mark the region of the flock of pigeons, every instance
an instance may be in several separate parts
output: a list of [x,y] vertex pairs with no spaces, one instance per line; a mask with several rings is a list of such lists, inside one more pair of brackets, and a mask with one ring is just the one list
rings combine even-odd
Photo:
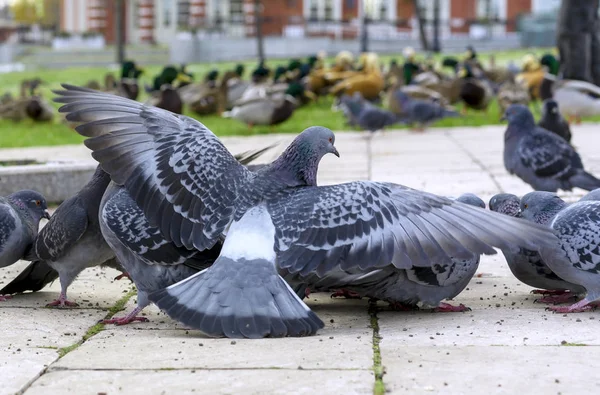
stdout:
[[542,302],[559,303],[586,296],[571,306],[550,306],[557,312],[575,312],[590,309],[600,295],[600,191],[596,190],[570,206],[553,193],[559,189],[600,188],[600,182],[584,170],[579,156],[565,139],[536,125],[527,106],[513,105],[506,110],[505,161],[507,169],[539,190],[521,198],[506,194],[493,196],[486,211],[484,201],[470,193],[453,200],[392,183],[361,181],[318,187],[317,172],[321,158],[329,153],[339,156],[332,131],[317,126],[306,129],[269,165],[253,165],[249,163],[267,149],[233,156],[210,130],[194,119],[103,92],[63,84],[56,100],[64,104],[61,110],[86,141],[99,165],[90,182],[76,195],[61,204],[44,227],[38,233],[39,220],[48,217],[46,201],[37,191],[21,191],[0,200],[0,268],[24,258],[32,263],[0,292],[0,300],[22,292],[39,290],[58,277],[62,286],[59,298],[50,305],[60,307],[76,305],[67,299],[67,288],[84,268],[101,265],[118,268],[133,281],[138,291],[138,306],[127,315],[104,322],[120,325],[148,319],[137,315],[152,302],[174,319],[212,336],[257,338],[314,335],[324,324],[301,299],[311,292],[334,292],[338,295],[368,297],[389,302],[397,308],[415,308],[419,303],[441,311],[463,311],[468,308],[443,302],[463,291],[477,270],[481,254],[494,254],[499,247],[516,277],[544,294]]

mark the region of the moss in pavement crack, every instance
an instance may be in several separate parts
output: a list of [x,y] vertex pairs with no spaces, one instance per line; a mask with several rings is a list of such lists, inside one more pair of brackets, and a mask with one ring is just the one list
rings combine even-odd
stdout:
[[368,311],[370,318],[370,322],[373,333],[372,344],[373,350],[373,370],[375,378],[374,388],[373,391],[374,395],[382,395],[386,392],[383,380],[384,370],[382,364],[380,346],[380,342],[381,338],[379,334],[379,327],[377,313],[377,302],[372,300],[369,303],[369,307]]
[[[58,349],[59,359],[63,357],[76,349],[86,341],[97,334],[101,332],[105,329],[105,325],[101,323],[97,323],[89,328],[83,336],[82,339],[75,343],[66,347],[60,348]],[[123,310],[128,301],[133,297],[136,293],[135,289],[132,289],[112,306],[109,308],[108,312],[104,318],[106,320],[111,318],[120,311]]]

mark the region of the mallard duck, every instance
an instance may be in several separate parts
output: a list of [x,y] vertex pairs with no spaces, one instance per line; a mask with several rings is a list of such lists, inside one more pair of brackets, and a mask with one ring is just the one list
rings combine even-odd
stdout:
[[495,55],[491,54],[490,57],[489,67],[482,70],[484,76],[491,82],[499,85],[509,81],[513,79],[514,75],[512,71],[505,67],[500,67],[496,66],[495,61]]
[[463,112],[468,108],[486,111],[490,103],[494,93],[491,84],[483,77],[476,77],[473,73],[471,65],[469,63],[465,63],[458,75],[463,79],[459,94],[460,98],[464,103]]
[[549,53],[545,53],[540,59],[540,64],[547,67],[549,73],[556,76],[559,72],[560,68],[560,63],[556,57],[553,54]]
[[192,83],[193,81],[189,75],[179,70],[175,66],[169,65],[164,67],[162,71],[158,75],[154,77],[153,81],[152,86],[146,86],[145,89],[147,93],[151,94],[155,92],[157,93],[160,92],[162,86],[166,84],[176,89],[181,88]]
[[515,82],[514,78],[500,85],[497,96],[500,109],[500,114],[504,114],[506,110],[510,105],[515,104],[521,104],[526,105],[530,102],[530,97],[528,92],[522,85]]
[[1,96],[0,97],[0,105],[5,105],[10,103],[14,101],[14,98],[11,92],[6,92]]
[[228,110],[232,108],[234,103],[241,98],[245,91],[250,86],[250,82],[242,80],[245,68],[243,64],[238,64],[234,70],[234,74],[233,78],[229,79],[228,83],[227,96],[227,104],[226,109]]
[[457,58],[453,57],[444,57],[442,61],[442,67],[445,68],[449,68],[454,72],[452,73],[457,74],[459,70],[460,62]]
[[291,117],[297,105],[297,100],[292,96],[293,92],[290,88],[282,98],[264,97],[257,97],[240,103],[234,107],[231,111],[223,113],[223,117],[235,119],[247,124],[251,128],[255,125],[276,125],[285,121]]
[[516,76],[516,82],[524,86],[527,90],[532,100],[536,100],[543,99],[540,90],[543,82],[547,73],[542,66],[537,58],[533,54],[528,54],[523,57],[522,64],[522,72]]
[[231,71],[227,71],[223,76],[221,80],[217,82],[217,85],[209,85],[212,87],[205,90],[197,97],[195,101],[189,103],[189,109],[199,115],[218,114],[224,112],[228,104],[227,102],[228,92],[228,81],[236,77],[235,73]]
[[379,64],[379,60],[376,54],[372,53],[366,53],[361,55],[362,71],[357,73],[353,76],[339,82],[331,88],[330,93],[335,96],[344,94],[351,95],[358,91],[365,99],[370,101],[377,100],[384,87],[385,82],[380,70]]
[[415,50],[411,47],[406,47],[403,52],[404,57],[405,61],[402,68],[403,82],[406,85],[410,85],[415,75],[416,75],[421,71],[421,67],[414,61],[415,55]]
[[138,78],[144,73],[143,69],[138,67],[133,61],[125,61],[122,66],[121,73],[121,79],[118,85],[118,90],[121,96],[126,97],[132,100],[136,100],[139,95],[139,89]]
[[571,122],[581,123],[581,118],[600,115],[600,87],[584,81],[574,80],[557,80],[551,75],[546,75],[546,81],[552,81],[551,89],[553,94],[553,98],[558,104],[561,114]]
[[179,94],[177,90],[172,85],[168,84],[163,84],[160,89],[155,101],[152,105],[172,112],[178,114],[183,114],[183,103]]

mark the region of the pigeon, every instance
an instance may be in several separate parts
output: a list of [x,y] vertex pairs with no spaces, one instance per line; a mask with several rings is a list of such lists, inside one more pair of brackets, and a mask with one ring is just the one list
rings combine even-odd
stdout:
[[[531,287],[536,288],[531,293],[545,295],[536,302],[545,303],[556,303],[571,299],[586,291],[581,286],[567,281],[559,276],[552,270],[548,266],[543,260],[538,252],[533,250],[521,248],[518,251],[502,250],[511,271],[518,280]],[[489,203],[490,210],[514,217],[521,217],[520,207],[521,201],[517,196],[511,194],[503,193],[492,197]]]
[[504,139],[504,164],[507,171],[517,176],[530,185],[536,190],[541,191],[555,192],[559,189],[568,190],[578,187],[589,191],[600,187],[600,180],[584,170],[581,158],[571,145],[562,138],[536,125],[533,116],[528,108],[522,105],[511,105],[506,111],[504,117],[509,122]]
[[546,99],[543,104],[541,118],[538,123],[538,126],[555,134],[563,138],[565,141],[570,142],[572,137],[569,124],[562,116],[559,110],[557,101],[551,99]]
[[[441,301],[445,299],[451,299],[461,293],[474,275],[478,268],[480,259],[479,254],[468,259],[452,259],[451,264],[432,265],[431,267],[420,267],[414,266],[408,269],[399,269],[391,264],[383,268],[365,271],[357,270],[344,271],[339,267],[320,277],[315,274],[305,277],[290,275],[284,276],[302,298],[306,293],[306,287],[312,292],[329,292],[335,290],[342,289],[331,296],[351,296],[375,298],[389,302],[393,307],[397,308],[413,310],[420,301],[424,305],[434,307],[434,311],[445,312],[456,312],[470,310],[462,304],[455,306]],[[460,202],[485,209],[485,203],[474,194],[466,193],[455,199]]]
[[525,195],[521,200],[521,209],[523,217],[534,222],[547,225],[556,232],[561,243],[562,251],[553,258],[547,260],[548,266],[559,276],[572,283],[577,284],[585,289],[585,297],[576,303],[569,306],[551,306],[547,309],[561,313],[570,313],[586,311],[595,308],[600,299],[600,201],[587,201],[579,202],[569,205],[554,193],[546,192],[532,192]]
[[[272,280],[277,268],[265,264],[275,258],[279,268],[294,273],[323,275],[340,264],[344,270],[356,267],[364,270],[391,264],[402,269],[452,263],[452,259],[470,259],[474,255],[495,254],[494,248],[523,247],[554,254],[558,242],[552,231],[544,226],[479,209],[450,199],[392,183],[357,181],[337,185],[317,186],[317,170],[321,158],[327,154],[339,155],[332,130],[318,126],[309,127],[299,134],[277,159],[254,172],[239,164],[215,135],[199,121],[109,94],[64,84],[54,100],[64,104],[60,109],[70,122],[82,122],[75,130],[88,138],[85,143],[115,183],[124,187],[152,225],[158,228],[164,238],[177,246],[205,251],[234,231],[241,247],[226,242],[214,266],[168,288],[167,294],[149,295],[149,299],[171,316],[186,320],[186,325],[207,333],[228,335],[229,317],[239,317],[238,325],[249,325],[256,329],[249,334],[241,331],[243,336],[309,335],[316,332],[315,325],[306,326],[310,312],[293,293],[283,293],[281,281]],[[207,311],[206,306],[214,306],[214,293],[201,290],[207,282],[229,308]],[[276,322],[296,322],[294,328],[266,327]],[[235,272],[242,269],[248,281],[240,284]],[[270,234],[271,244],[256,234],[259,228],[261,235]],[[246,299],[259,303],[249,311]],[[300,309],[305,309],[304,321],[297,320]],[[256,318],[252,325],[247,322],[247,318]],[[242,260],[249,266],[240,269]]]
[[364,130],[374,132],[385,129],[385,127],[393,125],[399,122],[398,117],[393,113],[375,106],[363,99],[359,92],[352,96],[342,95],[339,99],[339,107],[341,107],[349,125],[358,126]]
[[448,110],[439,104],[424,100],[413,99],[408,95],[400,90],[397,90],[393,93],[401,107],[403,116],[404,116],[403,121],[410,124],[416,124],[422,130],[429,126],[432,122],[449,117],[461,117],[457,112]]
[[[28,258],[33,264],[24,271],[33,273],[38,261],[43,262],[58,273],[61,285],[61,294],[54,302],[48,303],[47,307],[76,307],[77,304],[67,299],[67,289],[79,274],[86,268],[101,265],[105,265],[118,268],[118,264],[114,259],[115,255],[105,241],[100,232],[98,217],[99,204],[103,194],[110,180],[109,175],[102,170],[101,166],[97,166],[91,180],[74,196],[64,201],[57,209],[48,223],[38,234]],[[26,283],[21,286],[26,287],[27,278],[19,277]],[[43,264],[39,270],[43,272]],[[11,288],[16,284],[9,284]]]
[[[124,316],[101,321],[105,324],[125,325],[135,321],[146,322],[147,318],[137,316],[150,302],[148,295],[183,280],[212,265],[219,255],[223,243],[219,241],[212,248],[202,251],[178,247],[164,238],[157,227],[152,227],[140,209],[124,187],[111,183],[104,194],[100,207],[100,226],[102,234],[135,285],[138,291],[136,308]],[[274,146],[270,146],[259,150],[245,152],[234,157],[242,164],[247,164]],[[259,169],[262,165],[248,165],[250,169]]]
[[[42,218],[50,219],[50,216],[47,211],[47,204],[46,200],[40,193],[30,190],[23,190],[4,197],[0,198],[0,267],[6,267],[12,265],[20,259],[24,258],[31,248],[39,229],[39,224]],[[10,298],[10,297],[0,293],[0,302]]]
[[586,201],[600,201],[600,188],[596,189],[595,189],[587,193],[587,194],[580,198],[579,202]]

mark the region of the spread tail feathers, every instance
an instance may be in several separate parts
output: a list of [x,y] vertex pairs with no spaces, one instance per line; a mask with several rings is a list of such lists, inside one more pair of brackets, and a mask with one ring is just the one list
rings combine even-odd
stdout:
[[271,262],[262,259],[250,260],[241,259],[235,260],[225,257],[220,257],[213,266],[163,290],[150,294],[150,300],[174,319],[214,337],[224,336],[232,338],[256,338],[312,335],[325,325],[298,297],[289,286],[275,271]]
[[28,291],[35,292],[40,290],[58,278],[58,272],[53,269],[43,261],[34,261],[27,266],[16,278],[0,290],[0,295],[8,295],[22,293]]
[[600,187],[600,180],[595,177],[591,174],[584,171],[581,171],[574,175],[570,180],[573,186],[581,188],[590,191]]

